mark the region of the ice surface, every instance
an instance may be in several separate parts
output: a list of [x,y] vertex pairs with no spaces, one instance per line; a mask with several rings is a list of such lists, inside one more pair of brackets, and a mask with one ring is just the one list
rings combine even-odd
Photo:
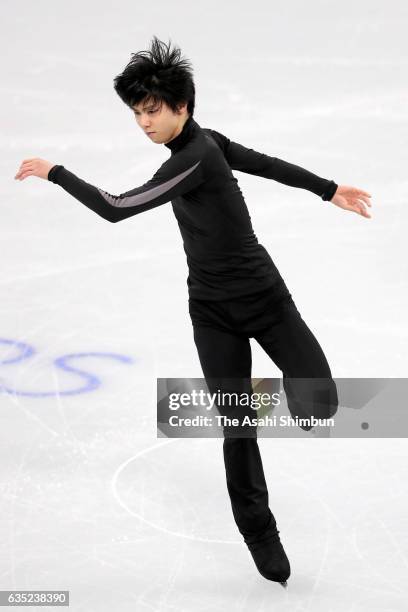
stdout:
[[[197,93],[195,119],[203,127],[211,127],[245,145],[302,166],[326,178],[365,189],[372,194],[372,219],[368,220],[324,202],[311,193],[236,172],[247,202],[256,234],[276,262],[303,317],[320,342],[336,377],[404,377],[407,364],[407,275],[406,226],[408,217],[406,165],[407,119],[407,5],[403,2],[300,2],[191,2],[115,3],[89,1],[58,3],[44,1],[3,6],[1,73],[1,159],[2,215],[0,384],[10,392],[1,394],[1,535],[0,589],[69,589],[74,612],[141,611],[179,612],[291,610],[321,612],[407,610],[407,448],[405,440],[289,439],[260,441],[270,500],[293,571],[286,591],[259,576],[233,522],[225,481],[221,440],[156,439],[155,377],[196,377],[202,375],[188,316],[185,255],[170,203],[112,226],[55,185],[33,177],[20,182],[12,179],[23,159],[37,156],[63,165],[82,178],[114,194],[146,182],[169,154],[146,138],[113,90],[112,81],[136,50],[146,49],[153,34],[178,44],[194,64]],[[253,344],[253,376],[278,377],[280,372],[258,345]]]

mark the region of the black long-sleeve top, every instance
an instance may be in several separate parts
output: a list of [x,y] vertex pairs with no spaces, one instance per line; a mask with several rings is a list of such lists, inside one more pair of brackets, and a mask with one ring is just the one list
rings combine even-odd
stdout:
[[336,182],[318,176],[305,169],[275,157],[271,157],[232,141],[217,131],[200,127],[193,117],[189,116],[178,136],[164,144],[172,153],[148,182],[119,195],[113,195],[84,181],[61,165],[53,165],[47,177],[107,221],[115,223],[171,201],[173,210],[181,232],[189,271],[187,281],[189,296],[193,298],[213,300],[229,299],[263,290],[274,285],[281,277],[268,252],[257,240],[243,195],[232,171],[237,170],[277,181],[290,186],[309,190],[325,200],[331,200],[337,188]]

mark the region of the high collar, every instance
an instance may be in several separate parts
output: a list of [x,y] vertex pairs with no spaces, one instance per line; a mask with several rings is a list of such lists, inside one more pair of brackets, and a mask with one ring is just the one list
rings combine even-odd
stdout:
[[180,150],[191,138],[195,130],[198,125],[195,121],[191,115],[187,119],[184,124],[181,132],[177,136],[167,143],[164,143],[166,147],[170,149],[173,152]]

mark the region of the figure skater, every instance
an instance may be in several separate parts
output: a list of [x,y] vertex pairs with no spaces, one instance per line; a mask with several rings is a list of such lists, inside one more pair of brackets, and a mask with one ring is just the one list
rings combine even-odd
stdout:
[[[283,279],[272,259],[255,235],[245,200],[233,171],[239,171],[274,180],[289,186],[308,190],[326,202],[369,219],[370,194],[359,188],[337,184],[296,165],[237,143],[216,130],[201,127],[194,119],[195,89],[191,62],[183,57],[178,47],[167,45],[154,36],[149,50],[134,53],[122,73],[114,78],[114,89],[130,110],[142,131],[152,143],[166,146],[170,154],[150,180],[119,195],[113,195],[85,181],[63,166],[38,158],[23,159],[15,178],[19,181],[33,175],[54,182],[91,210],[109,222],[116,223],[170,202],[180,230],[187,260],[189,308],[194,339],[204,376],[211,391],[251,391],[251,357],[250,338],[254,337],[281,371],[291,412],[302,413],[302,398],[292,384],[297,377],[327,381],[316,404],[331,416],[337,409],[337,396],[329,365],[320,345],[302,318]],[[290,564],[280,539],[275,518],[269,508],[268,493],[255,428],[237,432],[227,425],[223,431],[223,452],[227,485],[234,519],[261,575],[285,585],[290,573]]]

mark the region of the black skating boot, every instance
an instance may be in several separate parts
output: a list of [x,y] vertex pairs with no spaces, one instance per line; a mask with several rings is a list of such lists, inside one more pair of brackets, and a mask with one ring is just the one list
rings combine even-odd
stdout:
[[256,566],[261,575],[268,580],[279,582],[286,588],[286,581],[289,577],[291,572],[290,564],[280,539],[278,529],[275,534],[267,539],[252,543],[247,543],[248,548],[254,560]]

